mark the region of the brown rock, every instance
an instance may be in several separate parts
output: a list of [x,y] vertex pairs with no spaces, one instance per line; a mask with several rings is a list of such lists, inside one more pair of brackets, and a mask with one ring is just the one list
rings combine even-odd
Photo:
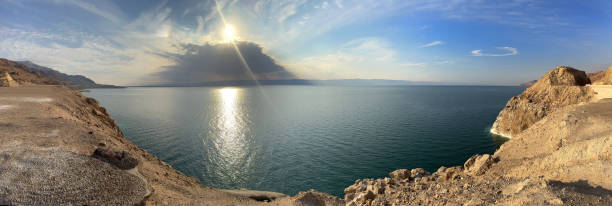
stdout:
[[431,174],[422,168],[415,168],[417,169],[413,169],[410,171],[412,179],[413,178],[421,178],[427,176],[428,176]]
[[494,162],[493,158],[492,156],[488,154],[483,154],[485,155],[475,155],[468,159],[464,164],[465,172],[469,174],[476,175],[481,175],[485,173],[491,166]]
[[389,174],[390,177],[395,180],[400,181],[411,178],[411,174],[409,170],[405,169],[399,169],[394,171]]
[[444,167],[440,167],[436,172],[435,175],[438,180],[444,180],[444,181],[448,180],[453,179],[457,176],[462,172],[463,172],[463,167],[459,166],[455,166],[455,167],[448,168]]
[[[0,87],[15,87],[20,85],[19,83],[14,80],[9,72],[5,72],[4,75],[0,75]],[[16,72],[12,72],[10,73],[14,73]]]
[[128,152],[122,151],[114,151],[110,149],[102,148],[98,148],[93,152],[92,157],[108,163],[117,167],[124,170],[131,169],[137,166],[139,162],[138,161],[138,160],[127,153]]

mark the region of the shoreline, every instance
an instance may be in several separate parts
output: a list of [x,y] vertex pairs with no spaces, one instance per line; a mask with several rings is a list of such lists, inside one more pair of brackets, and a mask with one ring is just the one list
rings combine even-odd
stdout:
[[495,127],[491,127],[491,130],[490,128],[489,133],[505,138],[509,140],[510,139],[512,139],[511,136],[507,136],[503,134],[496,132],[498,131],[493,128]]

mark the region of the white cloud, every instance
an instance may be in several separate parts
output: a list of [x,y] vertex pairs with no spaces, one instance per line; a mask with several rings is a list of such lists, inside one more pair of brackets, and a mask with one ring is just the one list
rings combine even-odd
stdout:
[[413,62],[405,61],[404,59],[397,57],[396,52],[393,48],[393,44],[381,38],[373,37],[352,40],[341,45],[330,53],[303,58],[284,64],[290,71],[300,78],[313,79],[332,79],[355,78],[403,79],[418,79],[423,80],[426,74],[414,73],[412,69],[420,69],[429,65],[436,65],[439,63]]
[[93,4],[86,1],[70,0],[54,0],[55,3],[72,5],[80,8],[91,13],[99,16],[114,22],[117,23],[122,21],[121,16],[123,16],[120,10],[117,6],[110,2],[99,0],[101,1],[96,1],[96,4]]
[[405,63],[399,64],[399,66],[408,67],[422,67],[427,65],[427,63],[421,62],[417,63]]
[[321,8],[326,9],[328,6],[328,2],[326,1],[322,3]]
[[445,43],[441,41],[433,41],[433,42],[420,46],[420,48],[430,47],[438,45],[441,45]]
[[343,8],[344,7],[343,4],[342,0],[335,0],[335,2],[338,7],[339,8]]
[[[291,1],[279,0],[245,1],[228,0],[219,2],[223,11],[227,11],[227,17],[240,31],[244,40],[256,42],[273,53],[285,55],[278,62],[296,65],[306,77],[317,78],[325,77],[328,72],[336,73],[338,78],[347,77],[341,75],[381,75],[394,68],[408,69],[401,67],[433,67],[440,64],[453,63],[446,61],[435,62],[424,59],[401,60],[399,51],[394,50],[393,45],[379,38],[371,38],[355,40],[336,48],[332,48],[330,53],[305,54],[300,46],[308,45],[327,33],[339,31],[349,25],[359,24],[366,21],[375,21],[379,18],[403,14],[409,15],[420,12],[430,12],[443,18],[464,21],[483,21],[517,26],[527,28],[542,28],[564,23],[564,16],[550,15],[557,13],[558,9],[543,9],[540,3],[520,0],[509,2],[425,0],[404,1],[390,0],[362,0],[358,1],[340,0],[317,2],[302,0]],[[152,10],[139,14],[135,20],[127,20],[118,7],[105,0],[96,1],[54,0],[56,2],[79,8],[110,21],[121,22],[99,34],[86,36],[63,36],[67,33],[77,34],[88,33],[76,28],[60,32],[37,29],[30,31],[23,29],[17,32],[30,32],[26,35],[8,33],[0,27],[0,55],[10,58],[24,58],[71,73],[78,73],[93,77],[105,83],[131,83],[168,63],[154,54],[173,51],[173,44],[213,42],[218,38],[215,30],[220,21],[215,9],[210,9],[211,5],[203,3],[189,11],[174,11],[166,4],[162,4]],[[506,53],[496,54],[484,53],[480,49],[472,51],[473,56],[506,56],[518,54],[518,50],[511,47],[498,47]],[[178,19],[173,25],[172,12],[187,15],[196,15],[192,25],[181,25]],[[47,44],[56,41],[78,42],[77,48],[66,46],[57,43]],[[309,56],[302,62],[291,61],[292,55]],[[441,40],[420,46],[429,47],[444,44]],[[384,78],[394,77],[391,71]],[[312,9],[314,5],[327,9]],[[428,29],[427,25],[420,29]],[[511,12],[519,10],[523,12]]]
[[504,53],[497,54],[489,53],[482,53],[482,49],[481,51],[480,49],[471,51],[472,56],[510,56],[519,54],[517,49],[512,47],[505,46],[503,47],[495,47],[499,50],[504,50],[508,52]]

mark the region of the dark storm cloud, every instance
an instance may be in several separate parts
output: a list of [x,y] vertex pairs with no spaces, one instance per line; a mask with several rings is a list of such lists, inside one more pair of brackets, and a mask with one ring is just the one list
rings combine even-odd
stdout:
[[[182,54],[163,54],[162,56],[172,59],[176,64],[166,67],[166,71],[156,74],[170,83],[194,83],[216,81],[239,80],[248,80],[252,79],[241,61],[232,44],[208,44],[200,45],[190,44],[180,45],[186,52]],[[289,72],[283,67],[277,64],[273,58],[263,53],[262,47],[254,43],[248,42],[236,42],[236,44],[251,70],[257,79],[285,79],[294,78],[294,75]]]

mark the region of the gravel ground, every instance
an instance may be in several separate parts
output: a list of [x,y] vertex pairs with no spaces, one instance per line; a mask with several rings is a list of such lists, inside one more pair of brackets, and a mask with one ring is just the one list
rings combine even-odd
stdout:
[[58,147],[46,148],[29,147],[21,145],[0,147],[0,203],[16,205],[134,205],[142,202],[147,194],[146,184],[142,179],[94,158],[68,151]]

